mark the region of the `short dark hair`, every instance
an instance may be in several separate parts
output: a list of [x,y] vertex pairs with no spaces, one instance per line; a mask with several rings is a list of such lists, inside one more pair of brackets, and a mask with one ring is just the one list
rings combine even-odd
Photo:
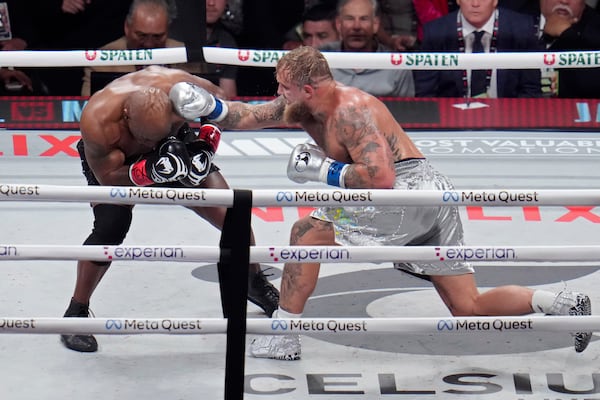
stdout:
[[319,3],[307,9],[304,13],[301,20],[302,22],[309,21],[319,21],[328,20],[333,21],[337,15],[337,11],[335,7],[332,7],[325,4]]

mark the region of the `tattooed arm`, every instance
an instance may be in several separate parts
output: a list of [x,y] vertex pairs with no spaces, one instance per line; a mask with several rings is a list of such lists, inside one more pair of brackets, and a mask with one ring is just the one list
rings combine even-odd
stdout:
[[382,131],[385,127],[378,126],[376,116],[377,112],[364,105],[349,104],[336,110],[335,122],[333,128],[336,140],[347,152],[349,157],[352,161],[345,175],[345,184],[347,188],[364,188],[383,189],[392,188],[395,180],[394,157],[391,148]]
[[218,123],[225,129],[240,130],[265,128],[272,127],[276,127],[284,125],[283,118],[283,113],[285,106],[285,101],[281,96],[271,101],[263,104],[249,104],[242,102],[227,102],[229,110],[226,118]]

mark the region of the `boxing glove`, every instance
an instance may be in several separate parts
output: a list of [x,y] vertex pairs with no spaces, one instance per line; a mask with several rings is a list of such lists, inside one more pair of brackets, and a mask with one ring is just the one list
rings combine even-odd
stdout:
[[210,124],[204,124],[199,131],[198,140],[187,144],[186,146],[191,161],[188,175],[179,181],[186,186],[195,187],[201,184],[210,172],[213,159],[219,145],[221,133],[220,129],[214,125]]
[[205,117],[210,120],[218,122],[222,120],[227,116],[228,110],[227,104],[214,96],[204,89],[189,82],[178,82],[169,90],[169,97],[177,114],[189,121],[201,117]]
[[190,158],[185,144],[179,140],[173,137],[168,137],[158,144],[156,149],[144,155],[129,167],[129,178],[136,186],[145,186],[157,183],[175,182],[187,176],[190,168]]
[[329,185],[345,188],[344,176],[348,169],[349,165],[344,163],[339,162],[327,157],[319,147],[313,144],[306,143],[297,145],[294,149],[290,157],[287,168],[287,172],[288,178],[297,183],[304,183],[308,181],[315,181],[327,183]]

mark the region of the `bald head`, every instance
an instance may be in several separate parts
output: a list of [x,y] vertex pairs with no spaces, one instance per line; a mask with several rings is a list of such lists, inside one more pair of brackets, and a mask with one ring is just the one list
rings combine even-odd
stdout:
[[164,138],[170,133],[172,116],[172,106],[168,94],[159,89],[154,87],[148,87],[133,92],[126,98],[124,106],[124,111],[130,132],[136,139],[146,142],[157,142]]

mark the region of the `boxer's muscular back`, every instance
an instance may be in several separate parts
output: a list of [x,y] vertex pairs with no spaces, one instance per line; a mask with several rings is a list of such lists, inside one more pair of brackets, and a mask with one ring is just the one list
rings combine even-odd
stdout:
[[200,78],[180,70],[155,66],[150,66],[142,70],[128,74],[114,80],[103,89],[93,95],[84,109],[82,116],[82,124],[86,124],[88,119],[103,124],[117,123],[122,117],[123,104],[128,95],[145,87],[154,87],[163,91],[168,94],[171,88],[175,83],[183,81],[189,81],[220,97],[223,95],[222,89],[205,79]]
[[[185,80],[192,80],[196,83],[204,84],[203,80],[192,76],[182,71],[152,66],[140,71],[126,75],[113,81],[102,90],[94,94],[89,100],[82,113],[80,127],[88,163],[101,183],[113,183],[126,178],[126,174],[117,172],[123,170],[124,162],[126,158],[145,153],[153,149],[149,146],[144,145],[134,139],[129,131],[127,123],[124,118],[124,105],[128,95],[144,88],[154,87],[168,93],[173,83]],[[173,130],[184,121],[173,114]]]

